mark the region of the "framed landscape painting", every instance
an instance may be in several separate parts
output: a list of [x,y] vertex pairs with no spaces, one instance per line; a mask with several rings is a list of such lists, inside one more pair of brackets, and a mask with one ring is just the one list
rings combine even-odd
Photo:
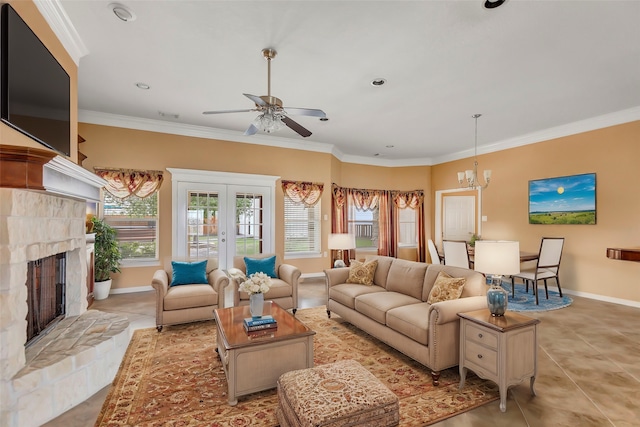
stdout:
[[534,180],[529,181],[529,224],[596,224],[596,173]]

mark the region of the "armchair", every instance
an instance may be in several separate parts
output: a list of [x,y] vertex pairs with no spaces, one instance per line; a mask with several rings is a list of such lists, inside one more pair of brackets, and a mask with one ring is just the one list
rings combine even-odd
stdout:
[[[292,309],[294,316],[298,307],[298,284],[301,273],[297,267],[287,264],[280,264],[276,257],[275,268],[278,278],[272,278],[273,285],[268,292],[264,294],[264,299],[273,301],[285,309]],[[249,305],[249,295],[245,292],[240,292],[239,286],[244,280],[246,276],[247,270],[243,256],[235,256],[233,262],[234,270],[229,272],[233,283],[234,306],[245,305]],[[275,254],[256,254],[246,257],[254,259],[263,259],[272,257]]]
[[160,333],[164,325],[180,324],[204,320],[213,319],[213,309],[224,307],[224,289],[230,283],[226,274],[218,268],[217,259],[208,259],[206,267],[206,284],[187,284],[176,286],[171,286],[173,271],[171,260],[167,260],[163,269],[156,270],[152,280],[152,286],[156,292],[156,328]]

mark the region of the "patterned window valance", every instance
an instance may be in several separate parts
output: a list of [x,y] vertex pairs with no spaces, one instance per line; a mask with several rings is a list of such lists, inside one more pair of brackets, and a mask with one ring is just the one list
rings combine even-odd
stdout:
[[160,189],[163,179],[163,171],[147,170],[115,169],[116,168],[93,168],[96,174],[107,181],[105,188],[111,195],[121,200],[134,196],[142,198],[148,197]]
[[392,191],[392,198],[396,206],[401,209],[408,207],[412,209],[415,209],[424,203],[424,190],[416,190],[407,192],[401,191]]
[[317,204],[322,195],[323,189],[323,183],[317,183],[297,181],[282,180],[282,188],[285,195],[287,197],[294,202],[302,204],[307,207],[311,207]]
[[379,205],[380,199],[387,192],[384,190],[372,190],[366,189],[344,188],[340,187],[333,183],[332,189],[335,206],[340,207],[344,206],[348,196],[350,197],[356,207],[360,210],[367,211],[376,209]]

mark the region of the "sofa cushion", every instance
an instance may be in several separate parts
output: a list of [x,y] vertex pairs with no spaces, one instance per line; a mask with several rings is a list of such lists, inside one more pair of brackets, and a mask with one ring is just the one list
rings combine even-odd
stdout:
[[432,288],[427,301],[430,304],[448,300],[458,299],[462,293],[463,287],[466,281],[466,278],[454,278],[444,272],[439,272],[433,287]]
[[[263,295],[265,300],[287,297],[292,295],[292,286],[286,282],[280,279],[271,279],[272,284],[270,290]],[[240,300],[249,300],[249,294],[246,292],[240,292]]]
[[388,273],[390,268],[392,264],[396,258],[384,256],[374,255],[370,255],[365,257],[365,263],[374,260],[378,260],[378,265],[375,272],[374,277],[374,283],[386,289]]
[[371,261],[363,264],[359,261],[353,260],[352,259],[348,277],[346,283],[369,285],[373,285],[374,275],[378,264],[377,260]]
[[387,326],[392,329],[414,340],[423,345],[428,345],[429,310],[430,304],[422,302],[421,303],[408,305],[391,309],[387,313]]
[[333,300],[351,309],[355,309],[355,298],[361,295],[365,294],[381,292],[385,292],[385,289],[376,285],[368,286],[364,286],[356,284],[341,284],[330,287],[328,297]]
[[386,324],[386,315],[387,311],[393,308],[413,304],[422,303],[419,299],[406,295],[402,293],[385,291],[387,292],[381,293],[367,294],[361,295],[355,299],[355,310],[364,315],[382,324]]
[[206,273],[207,260],[204,260],[196,262],[189,262],[173,261],[171,262],[172,268],[172,279],[170,286],[174,286],[196,284],[208,284]]
[[276,255],[266,258],[253,258],[245,257],[244,260],[246,268],[246,275],[249,276],[254,273],[263,272],[271,278],[278,278],[276,270]]
[[165,296],[163,302],[165,311],[184,309],[214,305],[218,304],[218,295],[213,288],[213,287],[208,284],[193,284],[195,285],[183,286],[178,286],[170,287]]
[[398,259],[391,264],[389,271],[385,288],[389,291],[399,292],[413,297],[419,299],[422,297],[422,289],[428,264]]

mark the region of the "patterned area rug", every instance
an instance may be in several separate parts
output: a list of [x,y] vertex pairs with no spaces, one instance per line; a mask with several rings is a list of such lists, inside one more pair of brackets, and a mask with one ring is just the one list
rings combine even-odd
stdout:
[[[97,427],[116,426],[229,426],[277,426],[275,415],[277,397],[275,389],[241,397],[234,408],[227,404],[227,384],[222,366],[215,350],[215,324],[210,321],[170,327],[158,333],[155,328],[136,330],[96,423]],[[458,390],[459,378],[457,367],[443,371],[438,388],[431,385],[430,370],[349,324],[336,315],[328,319],[324,307],[298,310],[297,317],[317,332],[314,338],[315,364],[319,365],[345,359],[355,359],[371,372],[400,398],[400,426],[426,426],[500,398],[495,383],[479,379],[469,371],[464,389]]]
[[539,287],[538,292],[539,305],[535,304],[535,295],[529,285],[529,292],[525,292],[525,284],[515,283],[515,297],[512,297],[511,283],[510,279],[507,281],[503,281],[501,286],[509,292],[507,310],[519,312],[535,312],[555,310],[567,307],[574,301],[565,294],[561,298],[558,292],[549,290],[549,299],[546,299],[545,291],[543,286]]

